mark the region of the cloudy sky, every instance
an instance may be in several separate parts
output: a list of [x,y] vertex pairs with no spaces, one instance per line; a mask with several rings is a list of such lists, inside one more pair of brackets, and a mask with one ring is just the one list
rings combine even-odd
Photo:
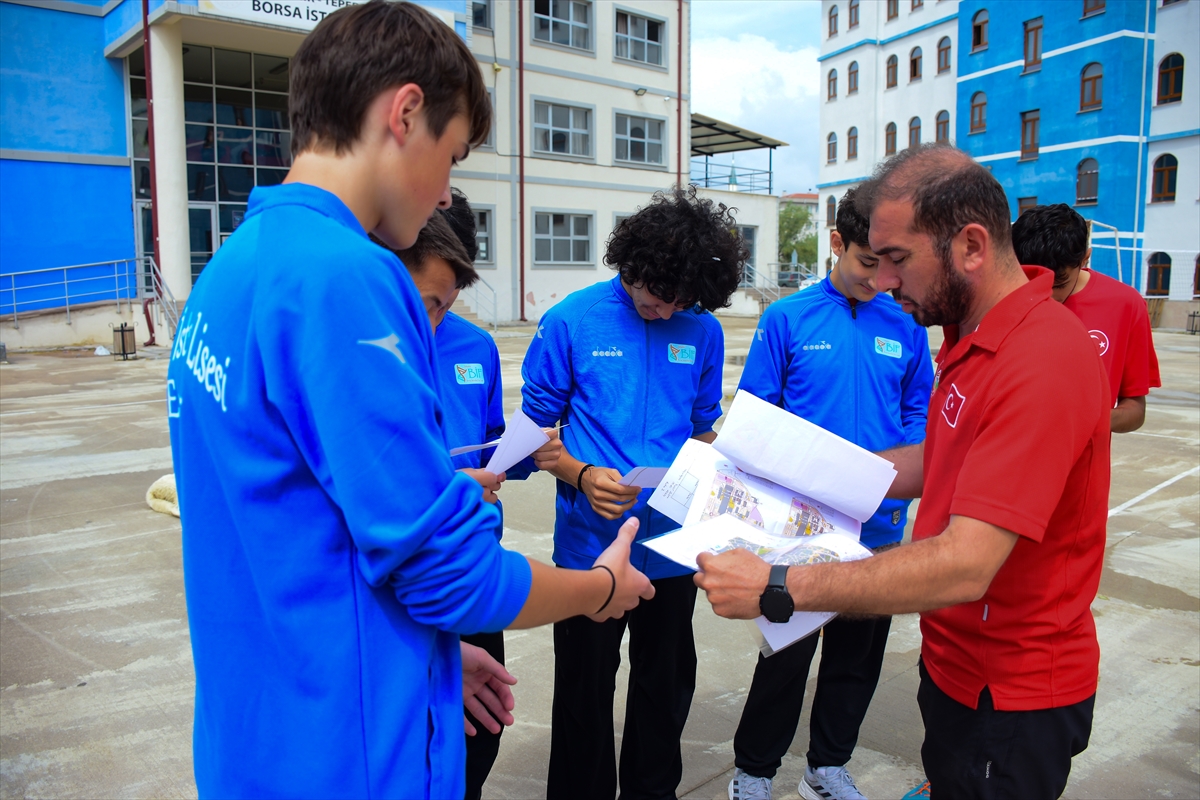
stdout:
[[[775,151],[775,191],[808,192],[816,187],[819,149],[818,118],[820,15],[820,0],[693,0],[691,27],[692,110],[786,141],[791,146]],[[737,154],[737,166],[767,167],[766,151]]]

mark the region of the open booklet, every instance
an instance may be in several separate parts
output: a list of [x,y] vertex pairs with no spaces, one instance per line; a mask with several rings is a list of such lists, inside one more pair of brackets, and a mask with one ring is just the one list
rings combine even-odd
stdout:
[[[803,564],[868,558],[870,551],[857,542],[862,524],[875,512],[896,475],[891,463],[801,418],[745,392],[739,390],[714,446],[691,439],[684,445],[649,501],[649,505],[679,523],[683,529],[643,542],[648,547],[681,564],[697,570],[696,557],[700,552],[721,552],[738,546],[756,553],[771,563]],[[774,624],[760,616],[755,621],[764,638],[763,653],[768,655],[812,633],[835,616],[829,611],[796,613],[788,623]]]

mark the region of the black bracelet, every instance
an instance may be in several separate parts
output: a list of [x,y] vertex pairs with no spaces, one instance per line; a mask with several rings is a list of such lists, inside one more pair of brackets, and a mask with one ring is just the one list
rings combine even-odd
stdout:
[[610,589],[610,593],[604,604],[594,613],[598,614],[604,611],[607,607],[615,594],[616,583],[615,576],[611,569],[604,565],[596,565],[591,568],[591,570],[602,569],[609,573],[610,577],[612,580],[612,588]]
[[594,468],[595,464],[586,464],[580,471],[577,477],[577,489],[579,492],[583,492],[582,487],[582,482],[584,474],[589,470]]

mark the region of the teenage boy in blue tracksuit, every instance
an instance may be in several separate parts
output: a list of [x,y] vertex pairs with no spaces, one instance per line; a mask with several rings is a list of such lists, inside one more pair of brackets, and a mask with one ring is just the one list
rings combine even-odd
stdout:
[[[868,221],[855,209],[853,188],[842,198],[830,244],[839,260],[822,283],[773,304],[764,313],[750,349],[739,387],[872,451],[923,441],[933,376],[927,334],[889,295],[877,293],[874,283],[878,260],[868,247]],[[768,658],[760,657],[734,741],[736,773],[729,787],[730,799],[770,798],[770,783],[793,739],[799,721],[810,665],[820,637],[824,641],[811,717],[808,768],[798,790],[808,800],[861,798],[846,768],[880,674],[891,617],[858,620],[836,619],[825,627],[823,638],[815,634]],[[899,544],[905,527],[908,501],[884,500],[876,514],[862,525],[861,543],[876,550]]]
[[[678,526],[646,505],[650,492],[618,485],[622,475],[637,466],[668,466],[688,437],[713,441],[712,425],[722,414],[723,331],[710,311],[727,305],[738,284],[747,252],[725,207],[697,197],[693,188],[657,194],[649,205],[616,226],[604,260],[619,276],[569,295],[543,315],[524,362],[523,410],[540,426],[563,423],[564,451],[553,473],[558,479],[553,561],[562,568],[588,564],[613,539],[622,518],[640,519],[639,540]],[[690,572],[635,543],[630,558],[654,583],[657,595],[628,616],[630,679],[620,763],[620,789],[622,798],[672,798],[682,774],[680,739],[695,686],[696,658],[691,626],[696,589]],[[613,695],[626,619],[601,624],[576,616],[554,626],[555,676],[547,797],[551,799],[613,798],[617,790],[613,721]]]
[[366,238],[371,230],[392,247],[410,247],[437,205],[449,205],[449,169],[487,136],[492,112],[473,54],[453,30],[416,4],[373,1],[332,12],[306,37],[290,64],[289,104],[295,159],[285,184],[253,190],[244,222],[212,260],[190,294],[168,366],[167,407],[183,529],[183,564],[196,686],[193,744],[196,783],[201,797],[277,796],[455,798],[463,796],[463,702],[511,722],[510,676],[495,661],[459,643],[459,633],[543,624],[581,612],[603,619],[629,609],[654,588],[627,563],[632,522],[590,572],[556,570],[502,549],[493,534],[499,516],[470,477],[456,473],[446,452],[432,359],[433,336],[418,294],[399,259]]

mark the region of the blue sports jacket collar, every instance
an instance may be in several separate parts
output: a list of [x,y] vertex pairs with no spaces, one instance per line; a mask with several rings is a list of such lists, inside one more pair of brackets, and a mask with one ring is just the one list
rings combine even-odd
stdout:
[[287,205],[297,205],[307,207],[332,219],[365,238],[367,233],[357,218],[340,198],[326,190],[312,185],[300,183],[288,183],[274,186],[254,188],[249,196],[246,218],[250,217],[271,208]]
[[637,314],[636,307],[631,297],[626,290],[619,274],[610,281],[610,285],[614,294],[619,300]]

